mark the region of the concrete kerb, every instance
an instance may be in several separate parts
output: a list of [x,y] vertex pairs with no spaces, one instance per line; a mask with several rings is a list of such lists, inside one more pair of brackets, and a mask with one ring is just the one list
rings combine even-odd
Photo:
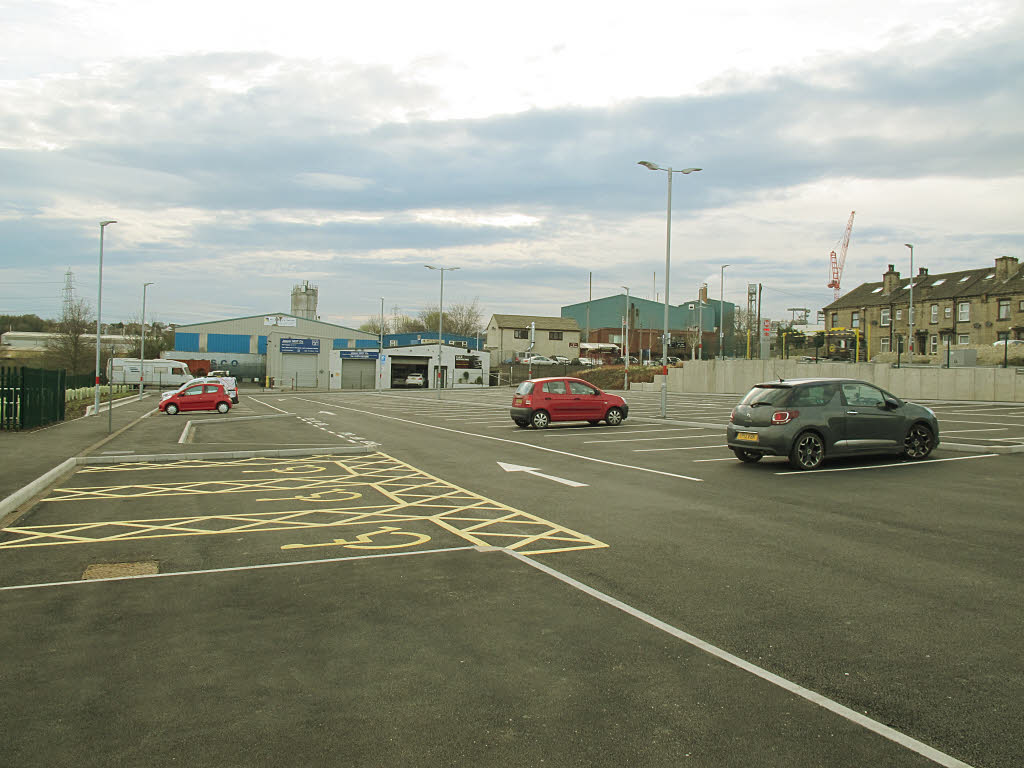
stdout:
[[[184,444],[191,441],[192,433],[195,427],[205,425],[209,420],[188,420],[178,441],[179,444]],[[283,414],[273,414],[254,416],[249,416],[233,417],[230,423],[235,423],[241,421],[281,418],[286,417],[295,417],[295,414],[281,413]],[[218,426],[223,426],[225,422],[218,422]]]

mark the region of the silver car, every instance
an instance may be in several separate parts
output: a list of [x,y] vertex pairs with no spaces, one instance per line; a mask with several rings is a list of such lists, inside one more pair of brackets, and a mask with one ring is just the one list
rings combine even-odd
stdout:
[[939,427],[935,414],[928,408],[902,400],[872,384],[860,380],[822,378],[783,380],[755,385],[732,411],[727,429],[727,445],[742,462],[755,463],[765,456],[787,456],[792,467],[802,470],[817,469],[826,458],[873,454],[893,454],[916,460],[926,458],[939,443]]

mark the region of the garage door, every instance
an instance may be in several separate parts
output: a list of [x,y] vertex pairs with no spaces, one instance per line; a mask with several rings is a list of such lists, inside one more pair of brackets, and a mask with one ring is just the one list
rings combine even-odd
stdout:
[[426,356],[391,356],[391,379],[390,386],[394,388],[401,388],[406,386],[406,377],[412,373],[417,373],[423,376],[423,386],[427,386],[430,377],[428,373],[430,358]]
[[317,366],[318,356],[313,354],[283,354],[283,380],[280,386],[299,388],[313,388],[318,386],[318,370]]
[[375,389],[376,360],[344,359],[341,362],[341,389]]

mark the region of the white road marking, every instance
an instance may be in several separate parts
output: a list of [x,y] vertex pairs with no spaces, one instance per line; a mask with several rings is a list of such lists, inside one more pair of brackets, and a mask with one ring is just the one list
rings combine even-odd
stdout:
[[953,430],[943,430],[942,433],[943,436],[950,434],[969,432],[992,431],[1006,431],[1009,429],[1005,427],[1001,428],[981,428],[975,429]]
[[583,434],[593,434],[596,432],[604,433],[615,429],[615,435],[630,434],[641,434],[658,433],[678,431],[689,431],[708,428],[701,427],[662,428],[655,425],[649,430],[622,430],[617,427],[608,427],[600,428],[596,430],[591,427],[581,427],[571,433],[567,432],[546,433],[547,437],[553,438],[558,437],[570,437],[575,436],[574,433]]
[[260,399],[255,397],[251,397],[252,400],[261,404],[265,406],[273,409],[281,413],[289,413],[289,412],[277,407],[270,404]]
[[658,440],[673,440],[696,439],[705,439],[710,436],[704,435],[694,435],[692,436],[653,437],[643,438],[614,439],[583,441],[586,443],[607,443],[630,442],[648,442]]
[[892,464],[875,465],[863,467],[852,467],[825,469],[809,470],[793,470],[785,472],[777,472],[774,474],[787,476],[800,475],[807,475],[824,472],[840,472],[881,469],[917,466],[925,466],[932,463],[966,460],[999,456],[999,454],[982,454],[971,456],[942,458]]
[[[504,438],[464,431],[432,424],[428,424],[407,419],[344,406],[334,406],[339,408],[394,421],[481,439],[495,441],[566,456],[596,463],[669,477],[697,482],[704,482],[701,478],[615,462],[558,450],[551,448]],[[297,398],[318,405],[325,405],[324,403],[304,398]]]
[[727,458],[703,459],[697,460],[693,460],[693,463],[711,462],[722,461],[736,461],[736,457],[725,457]]
[[498,465],[504,470],[508,472],[524,472],[531,475],[547,479],[572,487],[588,487],[587,484],[555,476],[540,472],[535,468],[498,461]]
[[664,448],[646,449],[634,449],[634,452],[652,452],[673,451],[694,450],[698,450],[710,448],[719,448],[728,447],[727,445],[721,444],[717,444],[715,445],[680,447]]
[[502,550],[507,554],[598,600],[721,660],[787,691],[914,752],[946,768],[971,768],[970,765],[824,696],[768,671],[652,616],[570,577],[563,573],[514,551]]

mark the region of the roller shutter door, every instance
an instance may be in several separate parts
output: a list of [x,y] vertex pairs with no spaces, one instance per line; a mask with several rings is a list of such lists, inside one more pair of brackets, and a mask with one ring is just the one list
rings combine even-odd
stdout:
[[341,389],[375,389],[376,360],[344,359],[341,362]]
[[283,380],[278,386],[301,388],[313,388],[318,386],[318,356],[314,354],[283,354]]

